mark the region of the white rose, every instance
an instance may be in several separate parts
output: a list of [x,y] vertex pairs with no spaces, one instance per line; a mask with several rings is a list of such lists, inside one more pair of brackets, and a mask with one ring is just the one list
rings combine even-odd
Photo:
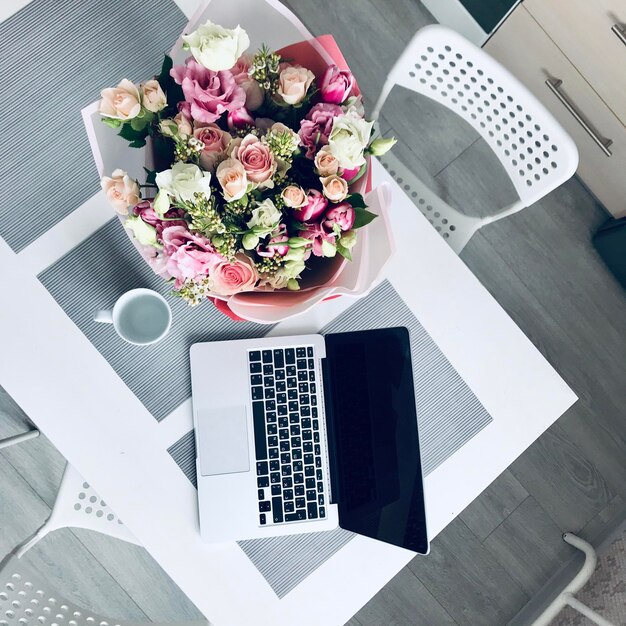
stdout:
[[249,47],[250,41],[246,32],[239,25],[234,29],[227,29],[213,23],[209,20],[192,33],[182,37],[186,47],[190,50],[195,60],[209,70],[218,71],[231,69],[245,50]]
[[169,196],[180,202],[194,202],[194,194],[198,193],[203,194],[207,199],[211,196],[210,180],[212,175],[208,172],[203,172],[197,165],[178,162],[173,165],[171,169],[157,173],[156,178],[156,184],[159,189],[158,197],[155,202],[154,208],[159,213],[163,213],[162,209],[165,205],[165,201]]
[[159,245],[157,241],[155,228],[145,222],[138,216],[131,216],[124,222],[124,226],[133,232],[134,237],[141,245],[155,246]]
[[253,210],[251,219],[247,223],[248,228],[255,228],[257,233],[261,234],[262,232],[269,233],[277,226],[281,219],[282,215],[281,211],[278,209],[270,199],[266,199]]
[[295,66],[290,66],[283,69],[280,73],[277,93],[287,105],[295,105],[303,101],[306,96],[308,90],[315,77],[313,73],[306,68]]
[[328,144],[330,152],[338,161],[340,167],[350,170],[361,166],[366,162],[363,152],[369,141],[373,122],[367,121],[353,111],[344,115],[335,117]]

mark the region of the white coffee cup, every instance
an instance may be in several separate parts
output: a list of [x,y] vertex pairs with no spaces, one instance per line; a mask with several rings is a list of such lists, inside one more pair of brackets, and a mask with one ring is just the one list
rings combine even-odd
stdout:
[[155,291],[144,288],[137,288],[124,293],[110,310],[99,310],[94,317],[94,321],[112,324],[120,337],[129,343],[136,345],[148,345],[157,342],[167,334],[170,328],[172,316],[170,306],[162,295]]

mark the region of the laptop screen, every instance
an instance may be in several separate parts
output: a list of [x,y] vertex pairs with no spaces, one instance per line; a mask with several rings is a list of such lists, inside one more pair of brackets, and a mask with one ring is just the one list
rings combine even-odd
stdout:
[[407,328],[391,328],[329,335],[325,336],[327,357],[324,362],[326,410],[328,424],[333,500],[338,503],[340,526],[345,529],[421,553],[428,551],[421,466],[409,336]]

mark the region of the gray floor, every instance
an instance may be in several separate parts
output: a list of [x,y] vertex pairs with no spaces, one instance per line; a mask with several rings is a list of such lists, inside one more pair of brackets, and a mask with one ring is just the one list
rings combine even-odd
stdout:
[[[430,557],[415,559],[350,620],[352,625],[501,625],[512,619],[572,553],[559,537],[565,528],[592,540],[626,516],[626,297],[591,247],[590,236],[607,217],[579,181],[572,180],[536,205],[475,235],[461,257],[577,393],[580,401],[521,456],[489,488],[434,540]],[[26,558],[70,598],[110,616],[171,620],[197,617],[197,611],[142,549],[82,531],[62,530],[43,540]],[[452,204],[470,213],[483,213],[506,204],[514,195],[500,167],[471,128],[429,102],[397,89],[388,102],[381,125],[403,139],[395,152]],[[415,31],[433,19],[417,0],[355,0],[348,2],[290,0],[290,4],[314,33],[333,32],[371,106],[389,67]],[[44,438],[0,453],[0,556],[36,529],[51,509],[64,461]],[[6,394],[0,393],[0,437],[21,430],[21,412]]]

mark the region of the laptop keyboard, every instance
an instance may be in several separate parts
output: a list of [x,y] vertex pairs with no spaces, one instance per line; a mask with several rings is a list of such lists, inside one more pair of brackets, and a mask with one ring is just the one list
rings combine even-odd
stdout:
[[259,522],[260,526],[326,518],[326,495],[321,445],[320,421],[318,417],[318,392],[313,348],[309,346],[258,350],[248,351],[255,443]]

